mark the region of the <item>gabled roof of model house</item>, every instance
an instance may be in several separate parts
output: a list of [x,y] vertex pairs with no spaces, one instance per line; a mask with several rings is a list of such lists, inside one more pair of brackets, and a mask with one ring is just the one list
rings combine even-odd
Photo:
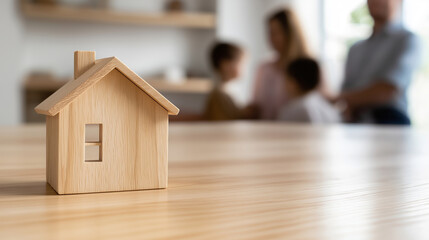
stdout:
[[102,79],[113,70],[116,69],[120,72],[167,111],[169,115],[176,115],[179,113],[179,109],[168,100],[148,83],[131,70],[123,63],[115,57],[107,58],[96,60],[94,65],[80,75],[77,79],[70,81],[41,103],[35,108],[37,113],[52,116],[54,116],[62,110],[66,106],[95,84]]

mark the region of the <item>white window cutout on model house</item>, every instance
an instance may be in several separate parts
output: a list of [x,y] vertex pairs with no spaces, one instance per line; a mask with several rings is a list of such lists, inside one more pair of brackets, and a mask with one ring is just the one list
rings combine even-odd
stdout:
[[86,124],[85,127],[85,162],[101,162],[102,160],[102,125],[100,124]]

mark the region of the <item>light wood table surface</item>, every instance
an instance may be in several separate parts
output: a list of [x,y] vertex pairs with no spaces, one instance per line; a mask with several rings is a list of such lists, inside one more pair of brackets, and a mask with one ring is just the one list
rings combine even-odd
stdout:
[[0,239],[234,239],[419,239],[429,239],[429,133],[405,128],[379,128],[360,126],[313,127],[300,125],[237,122],[233,123],[209,124],[201,123],[195,124],[175,123],[170,125],[170,141],[169,189],[158,190],[58,196],[45,182],[45,125],[33,125],[0,128]]

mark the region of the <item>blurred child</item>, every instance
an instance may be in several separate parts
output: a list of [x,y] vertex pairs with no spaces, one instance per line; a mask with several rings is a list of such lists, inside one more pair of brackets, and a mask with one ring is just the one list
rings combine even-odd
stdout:
[[236,120],[250,117],[250,110],[241,109],[237,107],[232,98],[225,92],[225,85],[229,82],[233,81],[240,77],[241,73],[241,68],[244,52],[240,47],[230,43],[220,42],[221,43],[216,43],[212,49],[210,56],[211,63],[217,77],[218,82],[210,94],[207,100],[205,112],[205,119],[210,120]]
[[320,93],[318,89],[320,82],[320,70],[317,62],[311,59],[305,58],[300,58],[290,63],[286,70],[286,90],[288,94],[288,102],[283,106],[279,112],[278,119],[281,120],[295,122],[304,122],[320,124],[335,123],[341,121],[340,114]]

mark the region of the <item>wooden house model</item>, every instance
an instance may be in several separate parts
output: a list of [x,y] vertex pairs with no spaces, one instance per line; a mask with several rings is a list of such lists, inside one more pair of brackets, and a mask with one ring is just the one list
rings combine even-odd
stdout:
[[95,60],[95,52],[76,51],[75,55],[74,70],[75,79],[69,82],[40,104],[35,109],[37,113],[46,115],[46,136],[47,182],[55,189],[58,194],[66,194],[133,190],[167,188],[168,174],[168,115],[178,115],[179,109],[119,60],[114,57]]

